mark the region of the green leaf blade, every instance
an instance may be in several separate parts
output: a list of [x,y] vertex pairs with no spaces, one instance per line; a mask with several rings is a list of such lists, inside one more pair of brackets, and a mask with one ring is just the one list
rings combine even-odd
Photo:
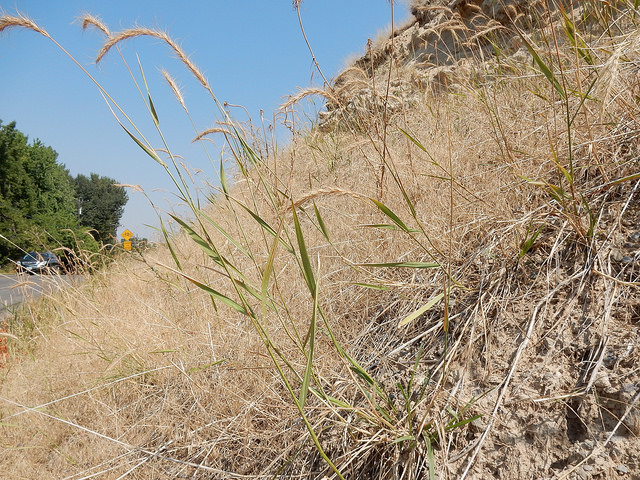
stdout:
[[313,271],[307,250],[301,226],[296,211],[295,205],[292,205],[293,218],[296,236],[298,244],[299,253],[302,264],[304,277],[310,292],[315,298],[316,292],[316,284]]
[[404,326],[410,323],[435,306],[438,302],[444,298],[444,293],[440,293],[430,300],[423,306],[406,317],[399,323],[399,327]]

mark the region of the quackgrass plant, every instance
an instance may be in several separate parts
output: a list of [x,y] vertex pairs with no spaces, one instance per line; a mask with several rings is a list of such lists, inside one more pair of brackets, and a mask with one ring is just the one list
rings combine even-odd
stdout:
[[[429,90],[396,108],[399,85],[422,85],[421,70],[391,55],[373,66],[373,45],[364,61],[344,72],[341,80],[303,91],[286,101],[277,116],[294,132],[292,143],[282,149],[265,127],[233,119],[231,105],[220,102],[206,77],[175,39],[160,30],[138,27],[114,33],[96,17],[85,16],[82,26],[95,28],[106,37],[96,62],[119,51],[124,41],[157,40],[178,58],[204,91],[217,123],[203,130],[196,125],[172,71],[160,72],[194,129],[194,141],[201,143],[218,177],[202,196],[163,128],[162,108],[154,102],[155,78],[139,58],[134,68],[121,59],[147,110],[154,132],[145,132],[85,68],[73,60],[99,89],[124,136],[173,181],[177,200],[189,212],[158,217],[167,253],[138,252],[112,267],[112,275],[134,292],[133,281],[143,292],[133,302],[149,316],[132,326],[99,302],[89,290],[82,298],[90,312],[82,321],[62,310],[59,334],[73,345],[73,356],[91,356],[92,384],[29,407],[12,400],[17,411],[2,419],[8,424],[28,415],[50,421],[112,447],[110,458],[86,460],[64,435],[48,434],[65,467],[86,477],[112,471],[120,475],[162,468],[173,475],[204,474],[234,478],[299,475],[311,478],[437,478],[450,469],[465,477],[499,417],[525,351],[538,326],[538,317],[564,283],[551,290],[548,279],[533,275],[532,283],[550,289],[539,296],[525,329],[514,298],[529,302],[529,283],[518,276],[523,265],[552,263],[564,241],[598,250],[600,221],[608,192],[640,178],[626,159],[608,164],[595,154],[615,141],[602,127],[612,121],[602,107],[597,123],[589,116],[605,102],[632,101],[612,94],[612,71],[621,66],[603,62],[604,50],[621,45],[601,37],[598,44],[563,5],[548,3],[526,18],[549,27],[534,34],[517,18],[505,25],[486,24],[478,29],[446,8],[437,11],[450,16],[433,35],[434,51],[449,61],[453,52],[465,52],[466,60],[430,79]],[[328,101],[327,124],[299,125],[294,106],[312,95]],[[110,423],[94,428],[63,412],[62,403],[89,399]],[[3,15],[0,30],[27,28],[55,42],[46,31],[26,17]],[[513,309],[519,318],[503,325],[500,316]],[[105,273],[102,296],[116,295]],[[615,14],[634,22],[635,7]],[[591,6],[601,19],[608,18],[605,6]],[[588,252],[586,266],[593,267],[597,258]],[[302,26],[300,2],[294,2]],[[588,275],[572,275],[566,284]],[[496,56],[483,59],[490,47]]]

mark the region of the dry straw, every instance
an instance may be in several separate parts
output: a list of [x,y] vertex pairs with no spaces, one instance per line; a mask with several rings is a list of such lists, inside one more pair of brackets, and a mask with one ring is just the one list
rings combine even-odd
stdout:
[[[228,120],[198,134],[197,141],[217,132],[238,143],[231,148],[241,178],[208,207],[194,206],[195,223],[174,216],[185,235],[168,236],[168,247],[125,258],[94,279],[84,295],[74,291],[63,306],[53,301],[20,317],[43,331],[40,337],[11,333],[39,346],[31,360],[17,363],[2,387],[4,422],[0,422],[3,444],[0,460],[12,477],[28,477],[37,467],[47,474],[76,479],[99,475],[178,478],[202,476],[205,471],[224,478],[317,478],[321,475],[354,478],[443,478],[542,477],[572,446],[566,434],[571,413],[590,429],[586,438],[608,438],[601,415],[610,407],[601,403],[608,391],[584,392],[579,383],[593,361],[575,362],[600,342],[612,349],[639,341],[629,325],[638,309],[623,298],[636,298],[637,273],[606,258],[610,243],[599,235],[577,235],[571,215],[589,219],[589,210],[612,214],[597,227],[614,230],[624,224],[619,198],[632,199],[623,180],[637,180],[637,129],[632,120],[634,70],[621,63],[608,93],[611,116],[595,123],[590,115],[578,115],[563,129],[563,110],[546,75],[502,75],[495,83],[495,64],[476,63],[478,69],[454,91],[424,92],[424,100],[399,116],[374,119],[390,131],[387,136],[341,129],[296,135],[292,148],[242,170],[243,158],[258,158],[242,128]],[[575,156],[578,169],[587,173],[570,179],[588,207],[567,197],[567,135],[588,136],[590,142],[599,144],[609,182],[601,178],[590,157]],[[495,463],[505,435],[520,447],[537,451],[527,472],[508,461]],[[613,367],[617,376],[638,383],[638,351],[630,350],[625,361]],[[178,48],[160,32],[137,28],[108,41],[110,48],[125,39],[148,34]],[[637,461],[636,438],[616,442],[624,455]],[[631,134],[613,139],[608,128],[624,117]],[[384,193],[377,197],[379,159],[388,159]],[[312,93],[332,101],[332,90],[310,89],[292,97],[288,106]],[[79,442],[77,433],[88,425],[102,436]],[[573,109],[600,107],[592,98],[575,98]],[[570,396],[582,399],[583,409],[562,402]],[[333,464],[319,462],[323,447]],[[584,70],[595,77],[599,68],[589,65]],[[624,332],[618,345],[611,332]],[[539,138],[547,130],[551,147]],[[157,270],[173,261],[181,267]],[[600,95],[596,84],[588,97]],[[600,47],[611,51],[604,36]],[[436,260],[447,268],[432,268]]]

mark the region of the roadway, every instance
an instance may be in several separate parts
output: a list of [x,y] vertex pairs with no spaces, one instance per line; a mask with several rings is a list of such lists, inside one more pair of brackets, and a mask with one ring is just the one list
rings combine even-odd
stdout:
[[34,299],[44,294],[50,294],[68,286],[82,278],[81,276],[73,275],[39,275],[17,274],[0,274],[0,318],[13,306],[16,306],[24,301]]

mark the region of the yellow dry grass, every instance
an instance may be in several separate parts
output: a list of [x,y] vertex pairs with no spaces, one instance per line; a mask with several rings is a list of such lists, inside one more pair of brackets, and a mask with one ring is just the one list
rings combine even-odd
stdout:
[[[503,397],[520,402],[509,383],[530,340],[540,344],[557,329],[550,317],[572,323],[571,302],[550,309],[538,331],[536,302],[542,302],[563,285],[561,277],[583,250],[609,248],[603,236],[615,221],[601,220],[601,236],[587,237],[588,217],[580,203],[562,208],[528,178],[550,185],[563,181],[549,151],[566,160],[569,147],[563,105],[546,79],[512,57],[509,75],[497,75],[497,64],[477,64],[453,77],[446,91],[421,91],[417,104],[387,117],[380,111],[358,113],[357,128],[347,121],[328,133],[314,129],[301,133],[285,152],[265,158],[236,179],[228,200],[221,191],[205,212],[230,236],[223,236],[207,221],[195,228],[255,285],[260,286],[275,240],[241,205],[247,206],[297,249],[292,209],[298,213],[320,293],[318,302],[338,343],[374,376],[379,384],[401,398],[397,385],[406,383],[419,346],[426,354],[417,371],[430,393],[415,405],[417,424],[410,428],[402,411],[390,427],[374,407],[376,392],[368,399],[348,363],[337,354],[326,327],[319,327],[314,363],[315,385],[351,407],[342,409],[317,397],[307,403],[309,418],[330,457],[348,478],[400,478],[405,464],[414,466],[412,479],[427,475],[429,455],[425,447],[405,448],[398,439],[432,427],[441,449],[435,454],[441,478],[455,478],[466,470],[465,455],[482,442],[447,428],[449,412],[471,404],[473,413],[484,415],[487,436],[494,421],[517,428],[498,413],[507,407]],[[187,276],[237,300],[226,273],[184,233],[172,240],[183,271],[180,275],[166,246],[121,259],[80,286],[17,314],[13,326],[25,321],[36,328],[13,346],[11,362],[4,368],[0,392],[0,464],[11,478],[265,478],[279,471],[288,477],[316,478],[331,474],[314,449],[299,413],[256,328],[247,317],[213,300]],[[628,66],[606,62],[592,90],[599,100],[569,98],[570,109],[581,109],[571,128],[577,166],[575,185],[593,206],[623,216],[628,184],[607,185],[638,170],[635,161],[637,107],[631,86],[635,78]],[[253,305],[272,346],[289,362],[292,371],[304,372],[306,359],[300,348],[315,308],[296,259],[281,246],[273,255],[274,280],[267,286],[277,308]],[[443,290],[451,292],[448,301],[400,328],[401,321]],[[137,35],[153,35],[166,41],[179,55],[180,49],[161,33],[138,28],[109,38],[99,58],[118,42]],[[532,224],[542,234],[524,272],[518,260]],[[608,47],[625,49],[612,58],[625,59],[638,51],[635,36],[613,39]],[[365,264],[434,261],[442,265],[436,269],[376,268]],[[409,233],[380,225],[398,226],[372,200],[380,201],[408,225]],[[574,80],[583,91],[590,85],[591,70],[575,71]],[[592,288],[610,292],[605,276],[598,276]],[[517,381],[528,388],[535,372],[526,371]],[[324,220],[329,241],[318,226],[314,206]],[[231,130],[216,128],[204,133],[234,136]],[[410,66],[393,73],[411,79]]]

